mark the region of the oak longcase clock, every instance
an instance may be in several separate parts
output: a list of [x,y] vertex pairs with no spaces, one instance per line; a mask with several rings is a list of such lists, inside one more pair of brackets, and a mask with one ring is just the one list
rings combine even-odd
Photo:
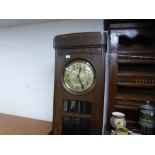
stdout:
[[54,99],[53,134],[81,135],[96,134],[101,134],[102,132],[103,103],[104,99],[104,54],[105,56],[104,47],[104,36],[99,32],[89,32],[85,33],[76,33],[61,35],[59,35],[54,38],[55,58],[55,76]]

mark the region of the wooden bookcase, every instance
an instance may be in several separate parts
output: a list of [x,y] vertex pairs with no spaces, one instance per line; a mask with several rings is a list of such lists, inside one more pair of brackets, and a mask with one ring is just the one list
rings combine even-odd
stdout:
[[105,20],[105,29],[108,30],[110,37],[110,52],[110,73],[108,110],[107,117],[108,117],[107,122],[107,128],[110,129],[110,119],[112,111],[119,111],[125,113],[127,122],[127,128],[132,129],[138,129],[139,127],[138,123],[140,111],[140,106],[145,103],[146,100],[148,100],[153,104],[155,104],[155,32],[154,25],[155,25],[153,20]]

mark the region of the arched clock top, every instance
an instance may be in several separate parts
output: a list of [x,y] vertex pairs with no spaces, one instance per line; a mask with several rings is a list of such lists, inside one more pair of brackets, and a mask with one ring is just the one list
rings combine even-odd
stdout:
[[104,35],[100,32],[82,32],[80,33],[73,33],[61,35],[57,35],[54,39],[53,42],[54,48],[73,48],[82,47],[80,46],[85,47],[85,46],[90,47],[103,46],[105,43],[106,42],[105,35]]

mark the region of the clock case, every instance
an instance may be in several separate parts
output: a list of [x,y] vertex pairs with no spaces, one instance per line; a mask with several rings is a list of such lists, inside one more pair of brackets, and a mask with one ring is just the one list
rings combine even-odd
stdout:
[[[105,57],[105,45],[104,43],[105,39],[103,34],[99,32],[86,32],[84,33],[75,33],[69,34],[59,35],[55,37],[53,42],[55,50],[55,73],[54,96],[53,119],[53,129],[52,133],[57,135],[60,134],[69,134],[67,135],[76,134],[102,134],[102,126],[104,95],[104,79]],[[88,61],[94,68],[95,72],[95,81],[93,86],[85,92],[81,94],[73,93],[69,91],[64,87],[63,78],[64,70],[66,65],[72,61],[77,60],[82,60],[80,59]],[[69,104],[71,101],[75,101],[75,103],[79,102],[78,106],[79,105],[89,105],[85,106],[85,110],[90,112],[83,113],[79,111],[67,111],[63,108],[65,103]]]

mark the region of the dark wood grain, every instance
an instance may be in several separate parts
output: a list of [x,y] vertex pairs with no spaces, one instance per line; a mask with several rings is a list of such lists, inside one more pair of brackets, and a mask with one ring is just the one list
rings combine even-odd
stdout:
[[110,19],[112,20],[107,19],[105,20],[104,21],[104,28],[105,30],[118,29],[116,30],[121,29],[125,29],[140,28],[153,28],[155,24],[155,21],[154,20],[142,19]]
[[106,43],[104,42],[106,41],[104,37],[106,37],[99,32],[85,32],[83,33],[72,33],[68,34],[60,35],[55,36],[53,43],[54,47],[57,48],[74,48],[83,46],[87,46],[91,47],[94,46],[95,48],[95,46],[99,47],[97,46],[101,46]]
[[[91,128],[91,134],[101,134],[102,132],[102,122],[103,112],[104,90],[104,58],[105,54],[103,42],[103,37],[101,33],[97,32],[91,33],[82,33],[68,34],[56,36],[54,40],[55,54],[56,52],[55,59],[56,64],[55,67],[55,77],[54,100],[54,113],[53,117],[54,119],[53,130],[53,134],[62,134],[62,130],[63,108],[63,100],[66,99],[73,100],[77,100],[91,102],[92,104],[92,114],[90,118],[92,123]],[[63,83],[62,77],[63,77],[64,68],[68,62],[72,61],[78,59],[83,59],[87,61],[91,64],[93,65],[95,72],[95,83],[91,89],[83,94],[79,95],[72,93],[71,93],[64,88]],[[69,114],[68,115],[79,117],[79,115]],[[68,59],[65,58],[66,55],[70,55],[70,58]]]
[[107,128],[110,129],[110,119],[112,111],[118,111],[126,113],[127,125],[128,129],[138,128],[139,110],[141,105],[145,103],[146,100],[150,100],[151,104],[155,105],[155,62],[155,29],[154,25],[155,21],[153,20],[107,20],[107,24],[105,20],[106,29],[109,31],[110,37],[110,56],[110,75],[109,92],[108,115]]

